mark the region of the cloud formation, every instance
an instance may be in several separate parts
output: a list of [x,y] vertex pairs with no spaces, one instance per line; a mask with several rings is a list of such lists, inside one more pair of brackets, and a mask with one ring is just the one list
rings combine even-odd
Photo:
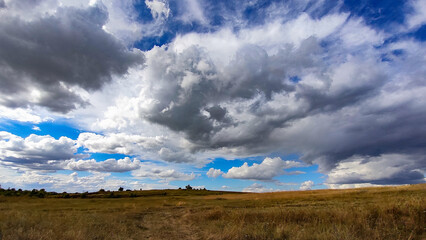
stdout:
[[253,184],[247,187],[242,190],[244,192],[252,192],[259,193],[268,192],[272,192],[277,191],[277,190],[270,188],[268,188],[264,186],[261,184],[257,183],[253,183]]
[[75,155],[77,148],[76,142],[70,138],[64,137],[57,139],[47,135],[43,136],[32,134],[25,138],[23,138],[7,132],[1,131],[0,134],[0,164],[16,167],[20,167],[32,169],[47,170],[55,170],[62,169],[65,161],[78,157],[78,155]]
[[314,184],[314,182],[310,180],[306,181],[301,184],[299,189],[302,190],[311,190],[311,189]]
[[260,180],[272,180],[274,177],[285,174],[284,169],[301,166],[301,162],[291,161],[285,161],[278,157],[274,158],[266,158],[259,164],[254,163],[252,166],[248,166],[247,161],[240,167],[233,167],[221,176],[225,178],[243,179]]
[[137,178],[141,178],[160,179],[165,182],[176,181],[188,181],[192,180],[198,176],[197,174],[191,173],[184,173],[172,168],[151,163],[147,162],[143,163],[142,162],[140,169],[136,170],[132,172],[132,175]]
[[[409,39],[402,39],[391,43],[385,42],[387,33],[366,25],[362,18],[352,17],[346,12],[327,14],[316,19],[304,12],[288,20],[274,21],[235,31],[226,28],[210,33],[192,33],[179,36],[167,46],[156,47],[146,53],[147,61],[142,80],[145,84],[139,95],[131,100],[137,103],[140,118],[165,127],[191,141],[189,148],[194,151],[235,156],[266,155],[276,151],[285,154],[299,153],[302,160],[310,164],[318,164],[321,172],[327,174],[341,162],[355,156],[371,157],[390,154],[419,153],[424,151],[424,112],[422,96],[425,92],[422,76],[426,73],[423,67],[413,67],[424,61],[424,43]],[[412,171],[425,168],[418,159],[410,158],[414,163]]]
[[206,175],[211,178],[216,178],[224,173],[219,169],[210,168],[207,172]]
[[403,154],[386,154],[375,157],[359,157],[355,156],[339,163],[337,167],[332,170],[328,175],[326,183],[329,184],[366,184],[366,183],[379,185],[384,184],[413,184],[425,182],[425,176],[421,169],[424,169],[426,164],[426,160],[424,156],[420,155],[415,156]]
[[[45,107],[54,112],[64,113],[87,104],[87,100],[82,96],[81,91],[89,91],[98,90],[111,80],[111,76],[125,74],[130,66],[143,63],[143,55],[137,50],[130,51],[113,36],[101,29],[108,19],[108,14],[102,5],[96,5],[85,9],[70,7],[57,8],[54,12],[36,17],[30,20],[22,19],[21,14],[15,15],[12,10],[0,15],[0,77],[0,82],[2,86],[0,90],[0,104],[11,108],[32,106],[36,105]],[[34,7],[30,5],[22,4],[15,7],[22,11]]]
[[[148,17],[142,20],[132,0],[118,2],[104,0],[104,5],[63,0],[17,1],[0,1],[0,119],[39,123],[47,119],[39,110],[62,114],[79,122],[81,128],[94,133],[81,133],[76,142],[39,136],[21,138],[3,133],[2,152],[0,158],[3,163],[35,169],[57,169],[59,162],[71,161],[75,146],[82,147],[86,153],[118,153],[161,162],[201,165],[217,157],[229,159],[262,156],[297,154],[306,164],[317,164],[320,172],[327,175],[326,185],[337,187],[382,184],[400,184],[424,182],[426,145],[426,125],[425,42],[415,36],[425,25],[425,5],[423,0],[415,0],[402,4],[402,17],[385,27],[374,24],[369,17],[347,7],[344,1],[331,6],[325,1],[216,1],[214,5],[206,1],[178,1],[148,0],[141,2]],[[266,158],[262,163],[231,168],[227,173],[213,167],[206,172],[207,176],[268,181],[284,173],[285,163],[280,159]],[[155,166],[156,172],[142,168],[133,171],[141,178],[193,179],[192,175],[179,171]],[[109,161],[109,165],[91,160],[72,160],[75,169],[120,169],[117,159]],[[38,141],[52,142],[64,156],[45,156],[54,150],[35,151],[30,147]],[[143,52],[129,46],[143,46],[144,41],[157,46]],[[134,162],[126,162],[124,169],[132,169]],[[309,181],[300,187],[310,188]]]
[[91,133],[81,133],[77,139],[78,145],[86,148],[88,152],[95,153],[107,153],[114,154],[114,153],[130,155],[137,155],[140,157],[145,159],[154,158],[158,160],[161,159],[168,162],[175,162],[179,163],[188,162],[196,162],[193,156],[189,154],[180,147],[173,143],[168,137],[162,136],[148,137],[123,133],[112,133],[104,136],[99,134]]
[[151,11],[152,16],[156,19],[161,18],[168,18],[168,17],[170,13],[170,9],[168,5],[168,2],[164,0],[165,1],[159,0],[145,0],[146,7],[147,6]]
[[140,168],[140,161],[136,160],[132,160],[127,157],[126,158],[115,160],[117,159],[108,159],[104,161],[99,162],[93,159],[88,160],[84,160],[72,161],[68,162],[65,168],[75,171],[83,171],[106,172],[126,172],[138,169]]

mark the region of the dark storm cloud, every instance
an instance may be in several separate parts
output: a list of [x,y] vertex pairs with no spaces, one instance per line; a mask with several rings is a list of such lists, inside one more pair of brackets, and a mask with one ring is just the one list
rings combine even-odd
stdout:
[[[253,153],[261,153],[263,148],[269,146],[268,140],[270,135],[274,130],[286,127],[293,122],[311,115],[324,112],[332,112],[355,104],[363,99],[371,97],[383,84],[386,76],[382,73],[362,63],[344,64],[338,67],[332,72],[326,73],[328,66],[319,60],[323,52],[316,38],[311,37],[303,41],[298,48],[289,47],[281,50],[273,55],[269,55],[262,48],[252,45],[247,45],[238,50],[234,59],[223,69],[218,70],[210,61],[208,71],[199,69],[200,63],[209,57],[199,49],[195,48],[188,49],[180,54],[167,53],[159,48],[156,53],[158,58],[166,57],[174,59],[170,64],[159,64],[153,63],[148,66],[149,70],[155,73],[152,80],[159,92],[152,93],[156,103],[150,110],[141,114],[150,121],[164,125],[173,130],[186,133],[189,139],[200,149],[213,149],[225,147],[242,147]],[[295,74],[302,73],[307,69],[311,70],[317,82],[324,85],[324,89],[316,89],[311,82],[296,84],[289,79]],[[281,105],[276,95],[285,96],[292,93],[295,109],[290,111],[285,108],[273,108],[271,104]],[[246,113],[251,117],[246,119],[235,119],[231,114],[227,114],[226,106],[231,103],[236,112]],[[228,129],[238,129],[239,134],[229,134]],[[238,106],[238,104],[246,100],[251,104]],[[175,69],[167,73],[166,69]],[[359,76],[359,71],[365,71]],[[331,76],[335,71],[337,76]],[[352,85],[351,81],[357,82]]]
[[[22,106],[34,104],[44,106],[53,111],[65,113],[84,103],[80,96],[70,90],[73,86],[77,86],[90,91],[99,89],[106,83],[111,82],[111,75],[120,75],[126,73],[129,67],[142,62],[143,58],[139,53],[129,51],[111,35],[105,32],[102,27],[108,19],[108,14],[102,7],[98,6],[85,9],[59,8],[54,15],[47,15],[30,21],[26,21],[16,16],[2,16],[0,23],[0,82],[2,86],[0,99],[3,104],[9,106]],[[27,96],[34,88],[40,91],[38,98],[30,100]],[[14,94],[15,98],[7,98],[8,94]]]
[[[281,50],[278,54],[270,56],[262,48],[252,45],[243,46],[237,53],[235,58],[223,69],[218,70],[201,48],[192,47],[179,54],[172,53],[161,49],[156,49],[152,62],[148,63],[148,69],[154,91],[149,92],[156,101],[149,110],[141,112],[142,117],[159,124],[166,126],[175,131],[184,132],[193,141],[209,148],[221,147],[219,143],[212,143],[216,146],[210,145],[212,135],[227,127],[239,124],[232,120],[232,116],[228,117],[226,107],[219,104],[237,100],[250,100],[260,95],[264,97],[265,101],[269,101],[274,93],[295,91],[295,86],[287,77],[287,72],[295,71],[300,68],[313,66],[313,60],[308,56],[318,50],[318,45],[314,37],[304,41],[298,49]],[[260,126],[259,132],[265,132],[265,126]],[[249,141],[257,141],[258,135]],[[164,63],[163,58],[172,59]],[[252,106],[254,113],[257,107]]]
[[4,0],[0,0],[0,8],[6,8],[6,4],[5,4]]
[[210,107],[205,110],[210,113],[210,118],[218,121],[222,121],[224,118],[226,114],[226,109],[219,106],[220,105],[217,105]]
[[[142,117],[184,134],[192,142],[193,151],[214,151],[235,156],[261,155],[278,152],[284,154],[299,154],[304,162],[318,164],[321,172],[327,174],[337,169],[346,161],[354,163],[353,157],[357,156],[367,163],[373,163],[375,158],[380,158],[383,166],[388,164],[391,174],[370,178],[374,173],[381,170],[379,165],[369,164],[363,165],[369,172],[364,175],[348,176],[355,166],[339,172],[345,177],[335,177],[329,184],[370,183],[381,184],[412,183],[425,181],[422,176],[426,168],[423,158],[412,157],[426,155],[426,124],[426,112],[423,97],[425,93],[424,80],[425,68],[419,67],[424,61],[421,43],[401,43],[396,47],[404,49],[404,55],[394,56],[387,61],[383,61],[382,55],[395,50],[392,46],[373,47],[373,43],[381,44],[381,33],[375,32],[357,20],[347,20],[325,40],[318,37],[307,37],[296,45],[284,44],[272,51],[260,45],[240,43],[227,64],[213,60],[216,50],[221,50],[222,46],[201,48],[192,46],[176,51],[158,48],[151,51],[147,66],[150,91],[146,96],[152,105],[140,111]],[[365,42],[352,42],[354,30],[366,35]],[[202,35],[199,39],[188,37],[187,40],[215,42],[215,35],[210,39]],[[401,158],[392,163],[391,154],[400,154]],[[404,158],[408,159],[406,167],[397,167]]]

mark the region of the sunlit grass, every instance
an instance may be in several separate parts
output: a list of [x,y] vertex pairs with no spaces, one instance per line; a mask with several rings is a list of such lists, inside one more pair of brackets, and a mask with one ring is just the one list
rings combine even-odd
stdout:
[[4,239],[425,239],[426,215],[426,184],[408,186],[338,190],[301,191],[258,194],[222,194],[218,192],[174,190],[150,191],[141,191],[139,197],[127,198],[68,198],[0,197],[0,228]]

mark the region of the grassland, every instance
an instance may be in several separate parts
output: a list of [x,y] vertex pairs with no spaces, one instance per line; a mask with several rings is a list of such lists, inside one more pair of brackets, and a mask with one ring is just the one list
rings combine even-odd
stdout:
[[125,239],[412,239],[426,239],[425,231],[426,223],[426,184],[408,186],[335,190],[300,191],[256,194],[247,194],[186,190],[139,191],[130,197],[125,197],[132,192],[115,193],[119,198],[107,197],[100,193],[89,194],[83,198],[60,198],[56,196],[43,198],[24,196],[0,196],[0,231],[3,239]]

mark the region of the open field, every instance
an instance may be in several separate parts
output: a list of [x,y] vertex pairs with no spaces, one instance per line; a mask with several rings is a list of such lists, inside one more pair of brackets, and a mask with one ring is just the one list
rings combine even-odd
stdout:
[[130,192],[115,193],[124,195],[120,198],[103,198],[99,195],[91,194],[85,198],[63,198],[51,197],[43,198],[23,196],[0,196],[0,229],[3,240],[16,239],[426,239],[425,229],[426,225],[426,184],[408,186],[338,190],[325,190],[286,192],[256,194],[230,193],[188,190],[165,190],[137,192],[137,197],[123,197]]

